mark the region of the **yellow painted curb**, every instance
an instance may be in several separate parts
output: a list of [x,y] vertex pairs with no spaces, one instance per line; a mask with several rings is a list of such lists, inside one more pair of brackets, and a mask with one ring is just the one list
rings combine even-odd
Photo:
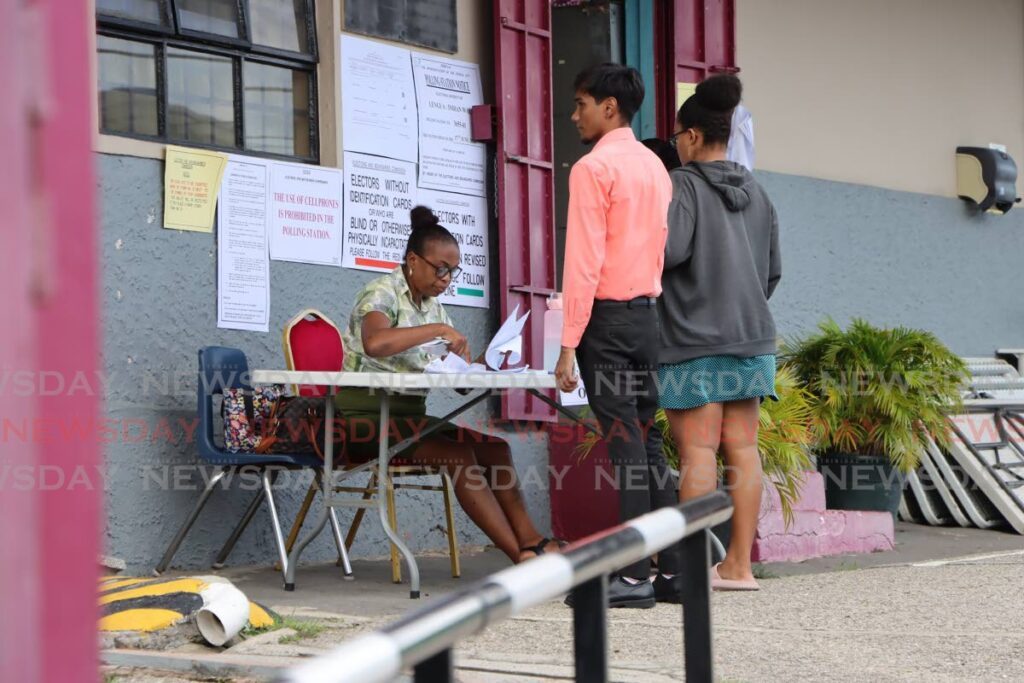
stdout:
[[149,632],[167,628],[182,620],[183,615],[176,611],[156,608],[126,610],[101,618],[99,624],[99,631],[128,631]]
[[274,618],[263,608],[255,602],[250,601],[250,606],[249,627],[256,629],[267,628],[273,626],[275,622]]

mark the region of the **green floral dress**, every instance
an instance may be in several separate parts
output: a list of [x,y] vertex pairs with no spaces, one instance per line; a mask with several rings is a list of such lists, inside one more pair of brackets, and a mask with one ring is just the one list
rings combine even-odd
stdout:
[[[362,322],[367,313],[376,311],[385,315],[393,327],[413,327],[438,323],[452,326],[452,321],[444,307],[436,298],[426,296],[417,307],[400,265],[389,273],[371,281],[358,293],[348,324],[342,336],[345,352],[343,370],[357,372],[422,372],[431,358],[421,349],[416,347],[390,357],[374,358],[366,354],[362,344]],[[367,460],[377,455],[380,431],[379,396],[359,387],[340,390],[334,402],[345,422],[345,428],[336,430],[335,442],[344,442],[344,452],[349,459],[356,462]],[[389,444],[394,444],[440,422],[439,433],[458,438],[458,427],[427,415],[425,403],[426,392],[408,390],[391,397],[390,405]]]

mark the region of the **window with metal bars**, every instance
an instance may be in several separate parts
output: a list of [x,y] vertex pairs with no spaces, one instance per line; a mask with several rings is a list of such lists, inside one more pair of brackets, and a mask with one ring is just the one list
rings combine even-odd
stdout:
[[200,147],[315,162],[319,160],[316,75],[317,53],[313,0],[96,0],[99,118],[101,133]]

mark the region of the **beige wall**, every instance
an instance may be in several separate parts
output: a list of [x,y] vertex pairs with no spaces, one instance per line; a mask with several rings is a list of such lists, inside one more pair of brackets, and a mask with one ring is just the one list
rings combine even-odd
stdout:
[[1004,143],[1024,174],[1024,4],[1019,0],[737,0],[737,57],[745,87],[746,104],[754,113],[758,168],[767,170],[939,195],[955,196],[955,146]]

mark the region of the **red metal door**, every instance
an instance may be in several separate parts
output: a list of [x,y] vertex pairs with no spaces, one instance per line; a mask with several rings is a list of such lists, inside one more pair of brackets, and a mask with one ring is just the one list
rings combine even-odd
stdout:
[[676,82],[698,83],[712,73],[736,71],[735,46],[734,0],[675,0],[656,3],[656,26],[669,27],[671,32],[660,31],[656,38],[658,86],[658,129],[661,136],[670,136],[676,110]]
[[[533,368],[543,368],[543,316],[546,309],[546,298],[555,291],[555,257],[553,167],[551,32],[551,0],[494,0],[497,140],[496,161],[500,272],[499,279],[502,320],[518,305],[520,314],[531,311],[524,344],[524,360]],[[551,420],[555,415],[549,407],[522,392],[513,392],[503,399],[503,417],[508,419]]]

